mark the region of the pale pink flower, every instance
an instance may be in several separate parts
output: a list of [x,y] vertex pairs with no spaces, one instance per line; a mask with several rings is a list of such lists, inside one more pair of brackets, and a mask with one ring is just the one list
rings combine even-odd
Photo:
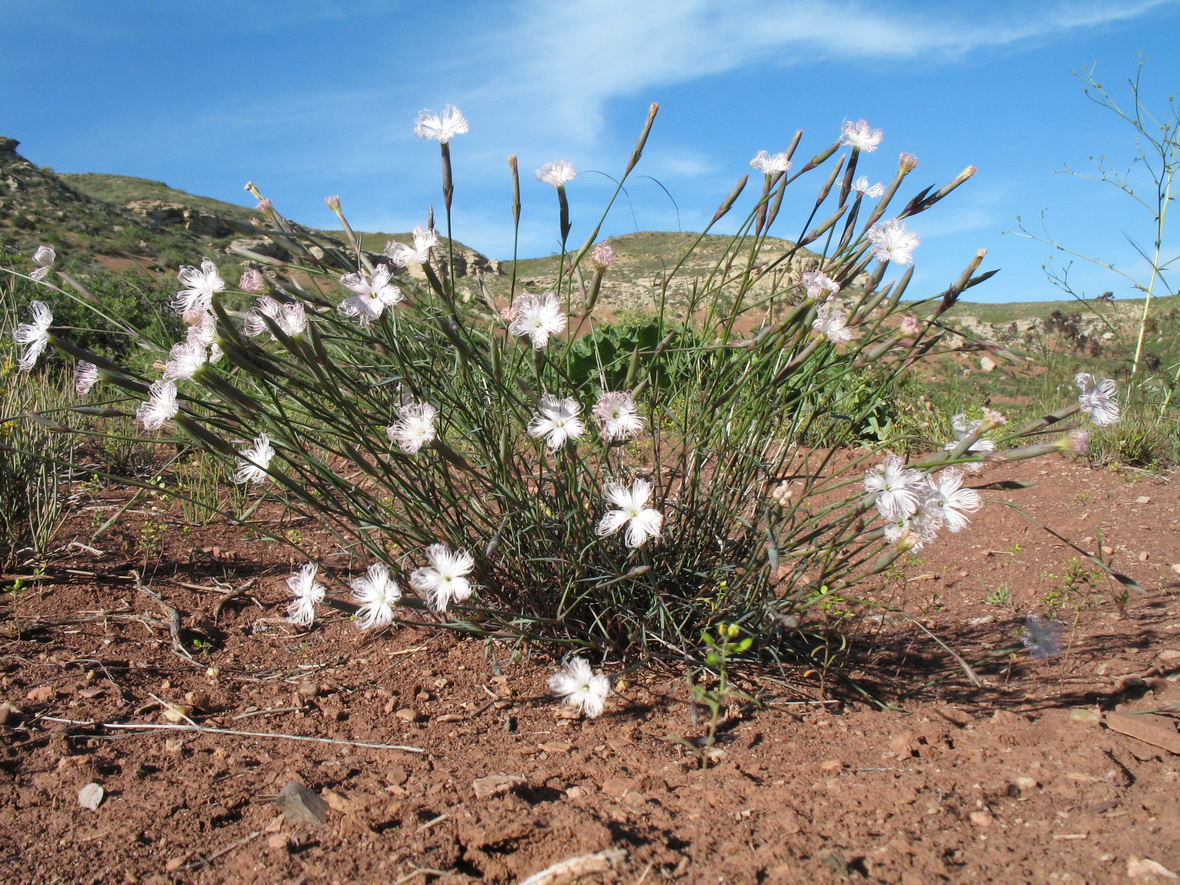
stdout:
[[603,242],[596,245],[592,250],[590,254],[590,261],[595,270],[600,271],[605,271],[614,265],[616,261],[616,254],[614,248],[607,243]]
[[561,698],[564,704],[573,708],[588,718],[595,718],[603,712],[605,699],[610,693],[610,679],[601,673],[594,673],[590,665],[584,658],[577,657],[565,663],[560,671],[549,678],[549,686],[552,693]]
[[867,176],[862,175],[855,179],[851,186],[852,191],[860,194],[869,199],[876,199],[882,196],[885,190],[884,186],[880,183],[870,184]]
[[661,533],[663,518],[659,511],[647,506],[652,494],[653,487],[650,482],[641,478],[635,478],[630,489],[614,480],[606,482],[605,493],[607,501],[618,509],[609,510],[596,528],[597,535],[604,536],[614,534],[627,525],[625,542],[628,547],[637,548],[642,546],[650,539],[658,539]]
[[392,241],[388,242],[385,248],[385,252],[395,266],[404,267],[411,263],[418,264],[424,264],[429,260],[430,250],[439,244],[439,238],[435,229],[417,225],[412,232],[414,246]]
[[265,291],[265,280],[261,272],[256,269],[251,268],[246,270],[241,274],[239,282],[239,288],[243,291],[252,294],[260,294]]
[[863,152],[871,152],[876,150],[883,138],[883,129],[872,129],[866,121],[862,119],[855,122],[845,121],[842,125],[840,144],[846,146],[850,146],[855,150]]
[[457,135],[467,133],[469,129],[468,123],[461,113],[455,106],[449,104],[444,107],[441,116],[428,109],[420,111],[416,123],[415,132],[418,137],[446,144]]
[[629,391],[604,392],[593,408],[592,413],[599,424],[600,435],[608,442],[632,438],[643,430],[644,420],[638,415],[636,403]]
[[177,274],[183,288],[173,302],[174,309],[181,313],[188,324],[200,321],[201,315],[210,311],[214,294],[225,289],[225,282],[221,277],[215,264],[210,259],[203,259],[199,269],[192,266],[182,266]]
[[287,580],[288,587],[294,599],[289,605],[287,611],[289,620],[299,626],[310,627],[314,621],[316,605],[323,602],[326,594],[326,588],[316,581],[318,566],[314,563],[309,562],[297,569]]
[[397,443],[404,452],[412,455],[417,453],[422,447],[431,443],[437,437],[434,424],[437,412],[433,406],[424,402],[408,402],[399,407],[399,420],[386,428],[387,434],[393,442]]
[[576,177],[576,171],[569,161],[564,160],[554,161],[545,164],[535,172],[535,176],[538,181],[551,184],[555,187],[560,188]]
[[19,323],[14,333],[14,339],[17,344],[26,347],[18,362],[19,370],[27,372],[31,370],[48,345],[48,331],[53,322],[53,318],[50,308],[43,302],[34,300],[28,304],[33,317],[32,323]]
[[251,447],[241,452],[236,473],[232,480],[238,484],[251,483],[257,485],[265,482],[268,478],[268,468],[275,454],[275,450],[271,444],[268,434],[262,432],[255,438]]
[[840,292],[840,286],[822,271],[814,270],[805,272],[801,275],[800,282],[809,298],[819,301],[824,300]]
[[853,336],[852,330],[847,327],[847,314],[832,302],[823,302],[817,307],[815,320],[813,322],[813,330],[823,335],[831,342],[837,344],[849,341]]
[[351,583],[353,599],[361,605],[354,616],[358,625],[362,629],[382,630],[394,621],[393,606],[397,604],[402,596],[401,588],[391,578],[387,567],[381,563],[374,563],[369,567],[365,576],[354,579]]
[[888,220],[871,228],[868,232],[868,238],[872,246],[873,257],[882,262],[888,261],[898,265],[909,265],[913,261],[912,252],[921,243],[916,234],[906,229],[904,224],[895,219]]
[[523,293],[514,299],[511,308],[516,314],[509,327],[509,333],[518,336],[529,336],[534,349],[539,350],[545,348],[551,335],[559,334],[566,330],[567,320],[566,316],[561,310],[557,295],[551,291],[547,291],[540,295]]
[[907,550],[918,550],[935,539],[943,524],[942,511],[931,502],[929,495],[923,497],[914,513],[907,516],[895,516],[889,520],[884,529],[885,540],[891,544],[896,544]]
[[904,460],[899,456],[890,454],[882,466],[869,471],[864,482],[865,490],[876,496],[876,506],[883,517],[888,520],[909,517],[916,513],[923,496],[923,486],[928,486],[928,479],[924,473],[905,466]]
[[376,266],[370,278],[366,273],[354,272],[340,277],[340,283],[355,294],[340,304],[339,311],[344,316],[356,316],[362,326],[366,326],[379,318],[386,307],[393,307],[403,299],[402,290],[390,282],[391,271],[388,265],[381,264]]
[[198,340],[187,340],[173,346],[164,369],[163,378],[173,380],[186,380],[192,378],[196,373],[207,361],[207,350]]
[[96,365],[87,361],[79,361],[76,366],[75,377],[75,390],[77,395],[83,396],[89,393],[93,388],[99,379],[99,372]]
[[899,171],[906,174],[919,166],[919,159],[913,154],[903,152],[899,156]]
[[574,398],[560,398],[551,394],[544,394],[540,401],[538,414],[533,417],[528,428],[528,433],[535,438],[544,438],[549,449],[555,451],[583,434],[585,430],[585,422],[579,417],[582,406]]
[[750,162],[751,167],[768,175],[784,173],[790,170],[792,164],[785,152],[770,155],[767,151],[761,150]]
[[933,483],[933,494],[929,499],[930,505],[939,510],[949,531],[953,533],[960,531],[970,523],[964,514],[977,512],[982,506],[982,499],[976,490],[962,487],[964,473],[952,467],[942,471]]
[[150,431],[159,430],[180,411],[177,399],[177,390],[175,381],[164,379],[152,383],[149,388],[149,399],[138,407],[136,414],[137,418],[143,425],[145,429]]
[[451,602],[463,602],[471,596],[473,588],[467,576],[474,568],[474,558],[465,550],[451,551],[446,545],[434,544],[429,547],[427,553],[431,565],[416,568],[410,578],[410,583],[426,600],[430,610],[444,614]]
[[282,303],[269,296],[262,296],[257,301],[257,305],[248,312],[243,323],[243,334],[249,337],[255,337],[268,329],[263,317],[267,317],[274,321],[281,331],[289,337],[295,338],[306,330],[308,322],[304,305],[299,301]]
[[[951,426],[956,438],[944,446],[944,450],[949,451],[953,450],[968,437],[976,433],[983,421],[969,421],[965,414],[960,413],[952,417]],[[995,451],[996,447],[994,440],[980,437],[968,447],[967,452],[989,453]],[[962,466],[967,471],[973,473],[978,472],[982,466],[979,462],[969,462]]]
[[1091,374],[1083,372],[1075,375],[1075,383],[1081,391],[1078,402],[1081,408],[1096,426],[1107,426],[1120,422],[1120,408],[1116,399],[1117,391],[1115,382],[1110,378],[1098,380]]
[[32,256],[32,260],[38,266],[29,274],[30,278],[40,281],[46,277],[52,268],[56,260],[56,252],[51,246],[45,245],[40,245],[35,251]]

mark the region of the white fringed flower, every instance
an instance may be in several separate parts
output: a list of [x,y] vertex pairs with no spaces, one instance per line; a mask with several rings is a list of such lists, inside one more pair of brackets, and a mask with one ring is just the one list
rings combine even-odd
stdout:
[[547,446],[554,451],[562,447],[566,442],[577,438],[585,432],[585,422],[579,417],[582,406],[572,398],[560,398],[551,394],[544,394],[539,405],[539,412],[532,420],[528,428],[528,433],[535,438],[545,438]]
[[444,107],[441,116],[428,109],[422,110],[416,120],[415,132],[418,137],[429,140],[435,140],[445,145],[457,135],[467,133],[469,129],[468,123],[461,113],[455,106],[449,104]]
[[803,273],[800,278],[800,282],[809,298],[816,301],[825,301],[831,296],[839,293],[841,286],[821,271],[816,270]]
[[873,258],[881,262],[888,261],[898,265],[910,265],[913,261],[912,252],[920,243],[920,239],[913,232],[906,229],[904,224],[895,219],[888,220],[871,228],[867,235],[872,247]]
[[393,241],[388,242],[385,248],[385,252],[395,266],[404,267],[410,264],[424,264],[429,260],[430,250],[439,244],[439,238],[435,229],[422,226],[416,226],[413,231],[413,246]]
[[30,278],[40,281],[44,279],[52,268],[56,260],[56,252],[51,246],[45,245],[39,245],[32,256],[32,260],[38,266],[30,272]]
[[403,299],[402,290],[390,282],[391,271],[388,265],[377,265],[370,278],[367,274],[356,272],[344,275],[340,279],[340,283],[355,294],[340,304],[339,310],[342,315],[350,317],[356,316],[362,326],[366,326],[379,318],[386,307],[393,307]]
[[146,430],[153,431],[161,428],[176,415],[179,410],[177,399],[177,390],[175,381],[165,379],[157,381],[150,385],[149,392],[150,398],[137,409],[136,416]]
[[381,563],[374,563],[368,568],[366,576],[354,579],[351,583],[353,598],[360,606],[355,615],[357,625],[362,629],[382,630],[394,621],[393,606],[398,603],[402,595],[400,587],[391,578],[387,567]]
[[565,331],[567,324],[567,317],[561,310],[557,295],[551,291],[547,291],[542,294],[523,293],[514,299],[510,310],[512,318],[509,327],[509,333],[516,336],[528,336],[534,349],[539,350],[545,348],[551,335],[555,335]]
[[545,164],[534,173],[537,180],[551,185],[558,188],[562,187],[569,181],[576,177],[576,170],[568,160],[553,161]]
[[1075,384],[1080,388],[1079,405],[1095,425],[1106,426],[1120,422],[1120,408],[1116,399],[1117,391],[1115,382],[1111,379],[1097,380],[1092,374],[1083,372],[1075,375]]
[[48,345],[48,331],[53,322],[53,317],[49,307],[44,302],[34,300],[28,305],[33,317],[33,323],[19,323],[14,333],[15,343],[26,347],[18,362],[19,370],[27,372],[31,370]]
[[856,178],[851,186],[851,190],[856,193],[860,194],[869,199],[876,199],[882,196],[885,190],[884,186],[880,183],[870,184],[867,176],[862,175]]
[[876,497],[876,506],[885,520],[904,519],[916,513],[923,496],[922,489],[928,482],[926,475],[919,471],[911,468],[906,468],[904,460],[898,455],[889,455],[882,466],[869,472],[864,481],[864,488]]
[[572,707],[587,718],[595,718],[603,712],[605,699],[610,693],[610,680],[603,673],[594,673],[589,663],[584,658],[578,657],[565,663],[560,671],[549,678],[549,686],[552,693],[562,699],[563,704]]
[[849,341],[853,336],[852,330],[847,327],[847,314],[832,302],[823,302],[817,308],[816,317],[813,323],[813,330],[821,334],[833,343],[837,344]]
[[[960,413],[952,417],[951,424],[956,439],[944,445],[944,450],[952,451],[967,438],[975,433],[983,421],[968,421],[966,414]],[[984,438],[979,438],[968,447],[967,452],[989,453],[995,451],[996,447],[994,440]],[[978,462],[966,462],[961,468],[968,472],[975,473],[982,469],[982,464]]]
[[225,282],[221,277],[215,264],[210,259],[203,259],[199,269],[192,266],[182,266],[178,273],[179,281],[184,287],[177,295],[173,303],[174,309],[181,313],[187,323],[195,323],[200,321],[202,315],[210,311],[214,294],[225,289]]
[[87,361],[79,361],[76,366],[75,375],[75,391],[77,395],[83,396],[89,393],[93,388],[99,379],[99,372],[96,365]]
[[315,612],[315,605],[323,602],[326,592],[324,586],[315,580],[318,569],[317,564],[309,562],[297,569],[286,581],[294,599],[289,605],[287,611],[289,620],[298,626],[309,627],[314,622]]
[[627,525],[625,542],[628,547],[637,548],[643,546],[649,539],[657,539],[661,533],[663,518],[659,511],[646,506],[651,497],[653,487],[651,483],[641,478],[636,478],[629,489],[620,483],[608,481],[605,488],[606,501],[619,509],[609,510],[597,526],[596,531],[600,536],[612,535]]
[[969,521],[965,514],[977,512],[982,506],[982,498],[974,489],[962,488],[963,472],[952,467],[942,471],[932,485],[933,493],[929,498],[929,503],[941,512],[942,520],[950,532],[955,533],[967,527]]
[[463,602],[471,596],[473,588],[466,576],[474,569],[474,558],[465,550],[451,551],[446,545],[434,544],[429,547],[427,553],[431,565],[416,568],[410,578],[410,584],[424,597],[432,612],[445,613],[451,602]]
[[434,423],[438,411],[426,402],[409,402],[399,408],[399,420],[386,428],[387,435],[406,453],[414,455],[424,446],[434,441],[436,434]]
[[761,150],[750,162],[751,167],[768,175],[784,173],[790,170],[791,163],[785,152],[771,155],[766,150]]
[[197,340],[188,340],[173,346],[164,369],[164,378],[171,380],[186,380],[192,378],[196,373],[207,361],[207,349]]
[[592,413],[599,425],[599,431],[604,440],[609,442],[630,439],[643,430],[644,420],[637,414],[637,407],[630,391],[604,392],[593,408]]
[[867,153],[875,151],[883,139],[883,129],[872,129],[866,121],[862,119],[855,122],[845,121],[842,125],[840,144],[844,146],[850,146],[859,151]]
[[237,484],[251,483],[256,485],[265,482],[268,478],[268,469],[275,452],[268,435],[264,431],[255,438],[251,447],[241,452],[236,473],[232,479]]

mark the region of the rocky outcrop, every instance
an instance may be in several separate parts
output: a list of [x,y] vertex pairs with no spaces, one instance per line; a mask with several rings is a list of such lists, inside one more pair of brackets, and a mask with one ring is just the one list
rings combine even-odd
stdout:
[[125,209],[133,214],[143,217],[160,227],[181,227],[198,236],[214,238],[224,237],[232,233],[231,229],[215,216],[201,212],[181,204],[156,200],[136,200],[125,204]]

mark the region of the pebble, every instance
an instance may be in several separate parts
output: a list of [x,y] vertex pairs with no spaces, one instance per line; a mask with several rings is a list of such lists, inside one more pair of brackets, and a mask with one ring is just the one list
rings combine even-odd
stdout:
[[421,721],[425,718],[417,711],[411,708],[403,708],[397,710],[395,714],[398,718],[406,722],[412,723]]
[[105,790],[99,783],[92,782],[81,788],[78,793],[78,798],[79,804],[83,807],[93,811],[97,809],[101,804],[105,796]]
[[506,794],[516,789],[527,785],[527,781],[523,776],[514,775],[496,774],[476,779],[473,783],[475,794],[477,799],[483,800]]
[[316,793],[297,781],[292,780],[285,783],[275,800],[289,822],[297,824],[302,823],[318,827],[325,825],[328,804]]
[[989,811],[984,809],[971,812],[968,816],[971,823],[976,826],[981,827],[989,827],[994,823],[994,818]]

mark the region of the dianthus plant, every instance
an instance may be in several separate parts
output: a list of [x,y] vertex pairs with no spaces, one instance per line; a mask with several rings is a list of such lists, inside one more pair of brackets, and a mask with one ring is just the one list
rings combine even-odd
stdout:
[[[226,463],[250,496],[269,496],[318,522],[350,556],[307,565],[294,578],[293,620],[306,627],[330,605],[354,614],[358,627],[385,631],[410,620],[505,637],[541,639],[592,652],[701,657],[701,631],[734,623],[762,650],[782,648],[803,610],[835,592],[852,597],[865,577],[917,545],[936,543],[939,531],[966,530],[983,501],[954,466],[1058,451],[1062,442],[1037,446],[994,435],[1003,419],[990,414],[916,464],[882,450],[834,456],[857,439],[878,393],[849,411],[843,389],[868,374],[875,390],[945,345],[939,318],[963,291],[991,275],[979,272],[981,252],[946,289],[902,303],[922,249],[920,216],[971,176],[971,167],[938,191],[924,190],[900,207],[893,200],[918,160],[903,153],[893,172],[880,166],[882,133],[863,122],[837,130],[811,157],[798,157],[802,133],[780,154],[755,156],[762,191],[724,237],[704,231],[650,292],[649,338],[618,358],[602,351],[612,269],[627,245],[598,243],[601,218],[580,246],[553,258],[550,277],[526,292],[510,274],[481,290],[459,281],[451,243],[452,152],[459,157],[467,121],[452,107],[441,118],[425,112],[417,132],[442,146],[445,229],[440,239],[429,222],[414,233],[414,247],[391,243],[385,255],[365,252],[333,197],[344,241],[303,230],[262,202],[260,223],[286,254],[282,261],[247,255],[254,264],[235,286],[208,257],[179,271],[176,307],[190,328],[180,350],[160,350],[167,377],[143,377],[71,345],[42,309],[17,337],[30,367],[49,343],[88,363],[83,390],[122,390],[147,435],[193,444]],[[817,194],[802,222],[772,239],[786,190],[814,180]],[[1095,378],[1087,401],[1066,407],[1044,426],[1083,410],[1110,419],[1103,382]],[[571,229],[579,182],[564,174],[559,185],[561,243]],[[743,177],[718,208],[708,229],[733,216],[748,182]],[[655,106],[619,179],[620,190],[639,160],[655,116]],[[888,185],[868,187],[855,174],[866,163]],[[247,524],[259,510],[255,499],[230,517]]]

